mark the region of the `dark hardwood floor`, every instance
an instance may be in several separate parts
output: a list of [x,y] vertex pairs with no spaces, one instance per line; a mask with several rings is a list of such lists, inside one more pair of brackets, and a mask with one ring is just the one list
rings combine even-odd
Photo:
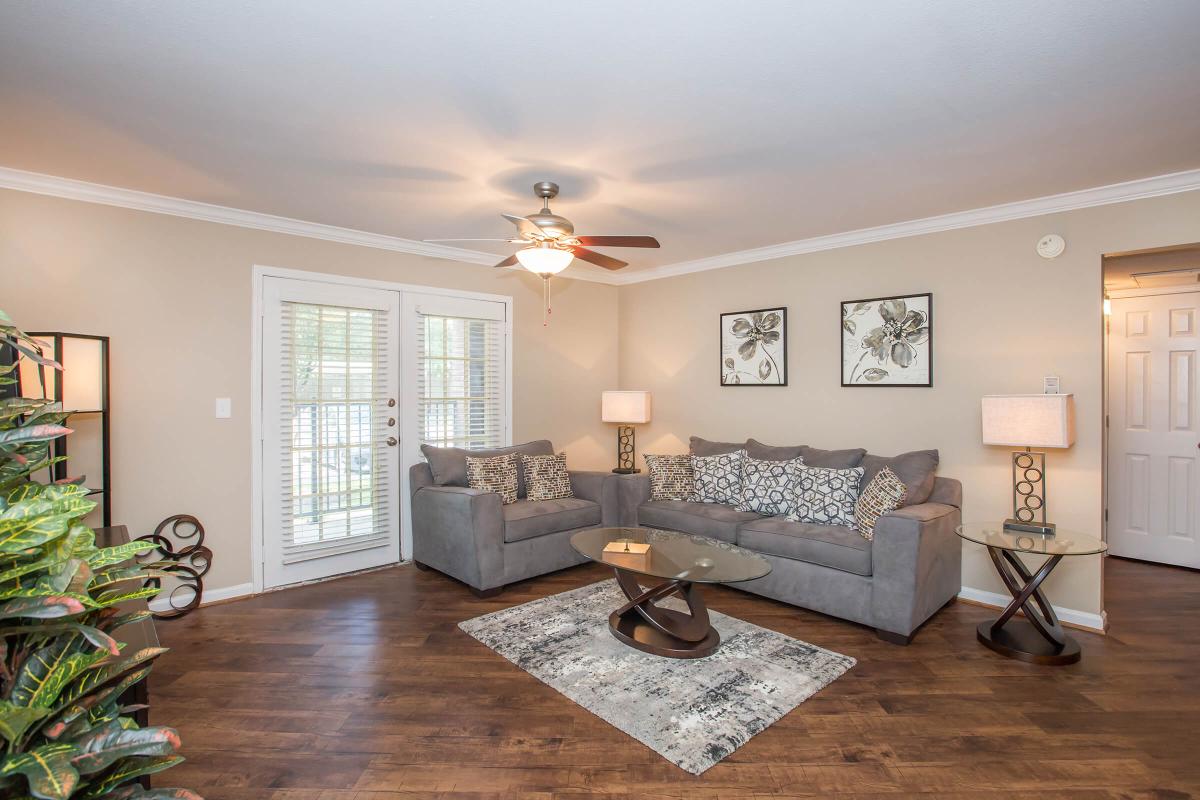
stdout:
[[396,800],[400,798],[543,799],[599,796],[610,798],[924,797],[1013,798],[1183,798],[1200,791],[1200,573],[1107,559],[1106,588],[1111,631],[1108,637],[1073,631],[1085,649],[1081,664],[1044,668],[1002,658],[975,642],[975,625],[996,612],[959,602],[941,611],[906,648],[880,642],[871,630],[724,588],[705,589],[711,608],[855,657],[858,666],[703,775],[695,778],[598,719],[456,629],[460,620],[605,578],[607,571],[591,565],[519,584],[493,600],[477,601],[465,587],[437,573],[405,566],[201,609],[185,619],[159,623],[161,639],[172,648],[152,674],[152,722],[177,726],[189,761],[158,777],[156,785],[192,787],[210,800]]

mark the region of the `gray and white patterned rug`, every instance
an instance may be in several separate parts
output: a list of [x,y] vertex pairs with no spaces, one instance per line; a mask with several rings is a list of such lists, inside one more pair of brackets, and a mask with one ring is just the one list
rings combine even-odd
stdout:
[[640,652],[614,639],[608,628],[608,615],[626,601],[615,580],[608,580],[461,622],[458,627],[535,677],[690,773],[701,774],[854,666],[854,659],[710,610],[711,621],[722,637],[719,649],[709,657],[692,660],[666,658]]

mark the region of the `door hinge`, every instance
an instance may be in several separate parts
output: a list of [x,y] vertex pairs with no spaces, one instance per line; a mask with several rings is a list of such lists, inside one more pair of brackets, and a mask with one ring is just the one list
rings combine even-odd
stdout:
[[1105,508],[1104,511],[1104,520],[1106,523],[1109,519],[1109,513],[1107,508]]

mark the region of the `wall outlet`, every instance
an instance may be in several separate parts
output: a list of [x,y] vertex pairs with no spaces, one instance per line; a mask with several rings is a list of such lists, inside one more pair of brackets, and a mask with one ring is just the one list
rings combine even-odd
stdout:
[[1060,380],[1058,376],[1046,376],[1044,379],[1044,383],[1043,394],[1061,394]]
[[215,417],[219,419],[226,419],[231,418],[232,414],[231,405],[231,398],[216,398],[215,403]]

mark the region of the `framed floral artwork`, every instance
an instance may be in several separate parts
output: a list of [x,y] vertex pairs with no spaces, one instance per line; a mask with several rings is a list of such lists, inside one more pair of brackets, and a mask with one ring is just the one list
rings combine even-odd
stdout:
[[898,386],[931,387],[933,378],[932,347],[932,293],[918,294],[841,302],[841,386]]
[[720,383],[724,386],[787,386],[786,308],[772,308],[720,314]]

